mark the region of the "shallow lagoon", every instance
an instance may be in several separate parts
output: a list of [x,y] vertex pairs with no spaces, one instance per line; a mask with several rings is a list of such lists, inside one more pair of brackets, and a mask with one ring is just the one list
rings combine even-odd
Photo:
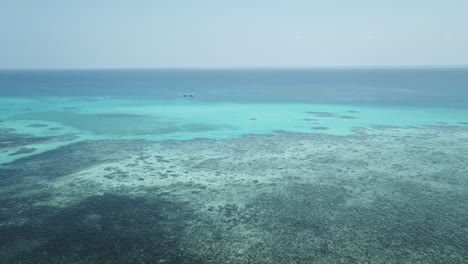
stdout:
[[[224,139],[239,137],[248,134],[270,135],[278,131],[284,131],[306,133],[324,133],[334,135],[350,135],[361,128],[378,129],[384,126],[406,127],[411,126],[462,126],[468,123],[468,108],[415,107],[324,104],[303,103],[209,102],[189,98],[172,100],[92,97],[51,97],[27,98],[3,97],[0,102],[4,108],[0,115],[0,128],[13,134],[29,135],[33,137],[64,137],[74,141],[103,139],[144,139],[154,141],[169,140],[189,140],[197,138]],[[18,145],[17,148],[29,147],[38,150],[35,152],[13,155],[18,149],[13,148],[0,154],[0,161],[6,162],[71,143],[67,141],[49,142],[32,142],[30,146]]]
[[0,128],[0,259],[2,263],[465,263],[468,259],[468,109],[460,106],[345,103],[329,102],[206,100],[202,98],[143,98],[115,96],[5,96],[1,97]]

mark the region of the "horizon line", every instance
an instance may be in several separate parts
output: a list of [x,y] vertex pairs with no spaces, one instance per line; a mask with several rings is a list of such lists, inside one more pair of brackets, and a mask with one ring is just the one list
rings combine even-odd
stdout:
[[439,69],[462,68],[468,68],[468,64],[464,65],[368,65],[358,66],[359,65],[352,66],[236,66],[232,67],[228,66],[213,66],[199,67],[195,66],[191,67],[174,66],[162,67],[95,67],[83,68],[79,67],[59,68],[0,68],[0,71],[84,71],[88,70],[93,71],[104,70],[296,70],[319,69],[390,69],[394,68],[407,69]]

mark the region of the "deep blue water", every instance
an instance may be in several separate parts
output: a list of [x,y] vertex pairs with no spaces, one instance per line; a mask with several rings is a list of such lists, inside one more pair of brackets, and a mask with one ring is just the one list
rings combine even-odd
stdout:
[[198,99],[205,100],[242,101],[291,101],[333,103],[354,103],[410,105],[450,106],[461,107],[468,106],[468,68],[387,68],[363,69],[277,69],[227,70],[70,70],[14,70],[0,71],[0,96],[107,96],[177,98],[193,89]]

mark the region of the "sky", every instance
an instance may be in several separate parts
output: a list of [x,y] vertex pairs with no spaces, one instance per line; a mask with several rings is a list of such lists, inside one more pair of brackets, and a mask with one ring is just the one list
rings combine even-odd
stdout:
[[97,68],[164,68],[297,67],[405,66],[447,66],[468,65],[468,0],[286,0],[282,1],[270,0],[92,0],[67,1],[59,0],[0,0],[0,69]]

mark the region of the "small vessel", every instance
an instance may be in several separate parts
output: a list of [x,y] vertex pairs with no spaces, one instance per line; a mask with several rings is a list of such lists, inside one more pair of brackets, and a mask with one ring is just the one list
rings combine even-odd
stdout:
[[193,89],[192,89],[190,94],[186,93],[185,92],[184,97],[194,97],[194,94]]

